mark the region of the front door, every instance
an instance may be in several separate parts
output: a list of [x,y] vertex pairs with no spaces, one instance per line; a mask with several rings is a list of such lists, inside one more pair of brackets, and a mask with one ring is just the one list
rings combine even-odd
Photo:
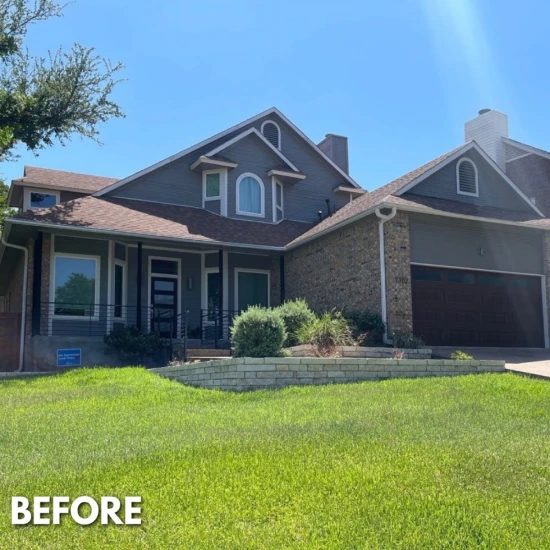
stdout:
[[177,308],[178,298],[177,279],[165,277],[153,276],[151,279],[151,304],[153,317],[151,327],[152,331],[156,332],[163,338],[176,338],[177,332]]

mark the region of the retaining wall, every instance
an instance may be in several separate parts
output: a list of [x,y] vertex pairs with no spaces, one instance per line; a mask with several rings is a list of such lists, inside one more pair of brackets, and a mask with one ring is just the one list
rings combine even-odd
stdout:
[[[403,359],[431,359],[432,355],[432,350],[428,348],[412,349],[396,349],[388,347],[373,347],[351,346],[340,346],[335,349],[339,352],[340,357],[349,358],[385,358],[394,359],[394,353],[403,353]],[[288,348],[292,357],[312,357],[313,353],[313,346],[305,344]]]
[[347,358],[332,359],[316,358],[269,358],[265,359],[247,358],[230,358],[198,363],[151,369],[151,371],[168,378],[177,380],[184,384],[200,387],[236,391],[242,391],[265,388],[272,389],[295,385],[323,384],[353,382],[368,380],[376,381],[391,378],[406,378],[446,376],[495,372],[505,372],[505,361],[473,361],[392,359],[376,358],[371,359]]

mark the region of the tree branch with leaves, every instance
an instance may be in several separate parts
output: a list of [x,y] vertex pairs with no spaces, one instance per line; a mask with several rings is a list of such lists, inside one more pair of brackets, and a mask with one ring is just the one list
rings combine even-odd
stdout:
[[0,0],[0,161],[13,157],[13,149],[21,142],[34,152],[51,145],[56,140],[63,144],[75,134],[92,139],[99,143],[99,124],[124,115],[120,107],[110,98],[115,87],[121,80],[115,77],[122,67],[120,63],[114,64],[96,54],[95,49],[75,44],[69,52],[58,51],[42,57],[33,57],[24,46],[24,40],[30,25],[55,17],[60,17],[64,7],[51,0]]

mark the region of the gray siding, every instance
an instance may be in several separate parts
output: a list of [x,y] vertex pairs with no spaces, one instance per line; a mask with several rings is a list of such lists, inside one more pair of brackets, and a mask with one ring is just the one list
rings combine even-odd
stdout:
[[[410,236],[411,262],[438,265],[523,273],[544,274],[542,232],[532,229],[440,217],[430,215],[410,214]],[[484,255],[479,255],[482,248]]]
[[[444,199],[483,206],[491,206],[520,211],[533,211],[529,206],[477,151],[471,150],[464,155],[444,167],[411,189],[408,193],[419,195]],[[475,163],[478,171],[478,179],[479,197],[461,195],[457,193],[456,166],[460,158],[469,158]]]
[[82,197],[89,195],[89,193],[82,193],[66,191],[61,191],[60,194],[60,202],[62,203]]
[[535,198],[537,207],[548,217],[550,214],[550,160],[538,155],[530,155],[506,163],[507,174],[510,178],[522,191],[528,198]]
[[[347,204],[349,197],[344,194],[336,195],[332,190],[345,182],[344,178],[327,162],[288,127],[282,120],[275,116],[269,116],[224,137],[168,165],[143,176],[132,182],[111,192],[109,196],[130,198],[198,207],[202,207],[202,177],[200,173],[191,171],[189,167],[197,158],[253,126],[260,132],[263,120],[271,119],[278,123],[281,130],[282,152],[308,177],[300,183],[284,186],[285,218],[299,221],[314,222],[318,220],[318,210],[326,211],[326,199],[330,200],[331,204],[339,208]],[[266,148],[258,149],[258,140],[246,139],[247,143],[252,145],[261,158],[257,158],[239,145],[225,150],[220,154],[240,163],[237,169],[229,172],[229,182],[235,182],[239,173],[252,172],[261,177],[265,185],[267,170],[280,166],[283,162]],[[271,185],[266,188],[266,221],[272,221],[271,202]],[[235,192],[229,189],[228,194],[229,205],[235,201]],[[266,155],[271,155],[270,164],[266,164]],[[229,211],[228,216],[236,217]],[[233,159],[232,154],[240,157]]]

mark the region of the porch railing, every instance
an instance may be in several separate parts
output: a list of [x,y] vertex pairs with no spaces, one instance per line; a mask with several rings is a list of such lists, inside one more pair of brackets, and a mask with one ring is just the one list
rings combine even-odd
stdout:
[[215,348],[229,348],[231,339],[230,330],[233,324],[234,318],[238,315],[238,311],[228,310],[201,310],[200,319],[200,338],[203,345],[214,345]]

